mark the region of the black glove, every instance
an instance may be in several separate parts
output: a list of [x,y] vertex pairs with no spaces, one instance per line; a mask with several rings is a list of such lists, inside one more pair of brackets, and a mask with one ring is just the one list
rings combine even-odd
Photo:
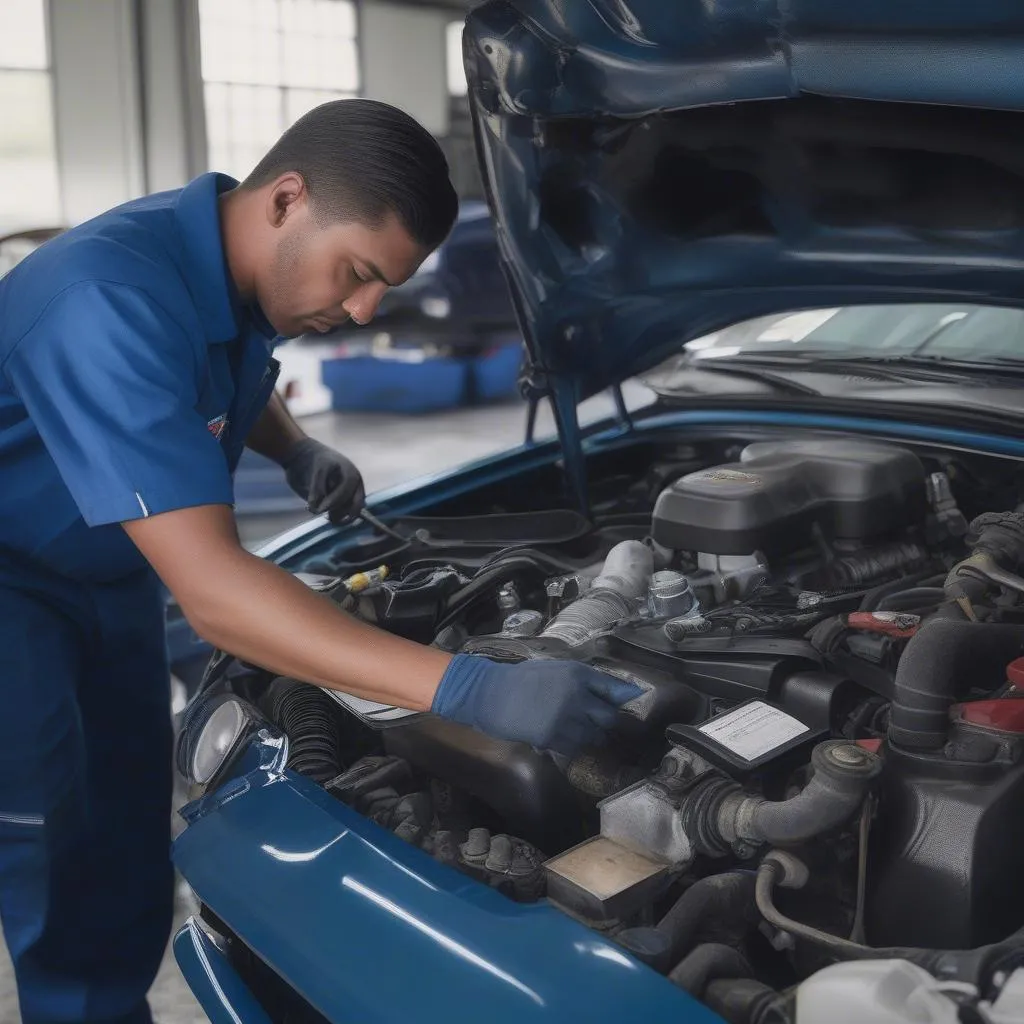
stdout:
[[359,471],[351,461],[333,449],[310,437],[296,443],[288,453],[282,463],[288,484],[299,496],[307,501],[309,511],[315,514],[327,513],[332,524],[340,524],[358,515],[365,503],[364,485]]
[[606,732],[615,725],[618,707],[642,694],[641,686],[609,676],[588,666],[571,661],[540,659],[511,664],[495,662],[481,656],[455,655],[435,692],[432,709],[439,716],[475,727],[495,737],[524,741],[536,747],[571,755],[583,746],[600,745]]

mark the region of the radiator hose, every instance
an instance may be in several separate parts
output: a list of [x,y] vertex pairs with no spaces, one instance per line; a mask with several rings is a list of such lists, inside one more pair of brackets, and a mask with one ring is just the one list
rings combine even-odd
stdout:
[[947,739],[949,710],[961,690],[970,685],[995,688],[1005,679],[1005,667],[1024,650],[1024,626],[941,618],[927,620],[909,642],[900,659],[895,678],[895,694],[891,709],[889,737],[893,744],[908,751],[942,751]]
[[806,841],[827,832],[849,820],[861,806],[874,780],[881,771],[882,763],[878,756],[848,741],[838,740],[819,743],[812,752],[811,762],[815,774],[797,795],[780,802],[747,795],[737,788],[727,793],[718,806],[715,823],[718,832],[726,842],[747,841],[785,846]]
[[665,972],[693,949],[697,942],[738,943],[752,924],[758,920],[754,897],[755,875],[748,871],[732,871],[721,874],[710,875],[696,882],[687,889],[656,926],[641,926],[623,930],[615,940],[636,957],[654,968]]
[[708,985],[716,980],[748,978],[752,976],[753,971],[748,961],[736,948],[719,943],[706,943],[697,947],[679,964],[673,969],[669,976],[673,983],[698,998],[702,998]]

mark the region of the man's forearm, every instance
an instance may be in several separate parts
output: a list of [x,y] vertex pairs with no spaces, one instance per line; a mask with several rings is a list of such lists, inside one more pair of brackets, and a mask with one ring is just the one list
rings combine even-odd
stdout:
[[280,568],[241,551],[228,564],[218,567],[212,575],[219,581],[205,587],[202,594],[181,604],[194,629],[213,645],[274,672],[374,700],[416,710],[429,710],[438,684],[451,657],[443,652],[407,641],[355,619]]
[[571,660],[504,664],[469,655],[451,655],[432,647],[413,643],[356,620],[280,568],[242,550],[231,510],[226,504],[191,507],[125,522],[124,529],[172,592],[194,628],[214,645],[275,673],[417,711],[435,710],[440,716],[503,738],[574,756],[579,749],[600,743],[605,730],[614,727],[619,705],[640,695],[642,689]]
[[246,439],[246,446],[261,455],[281,464],[292,447],[307,436],[288,411],[284,398],[276,391]]
[[213,645],[276,673],[414,710],[427,710],[451,657],[444,652],[399,638],[356,620],[287,572],[246,552],[239,544],[233,516],[228,506],[208,506],[184,509],[126,523],[123,527],[172,593],[194,629]]

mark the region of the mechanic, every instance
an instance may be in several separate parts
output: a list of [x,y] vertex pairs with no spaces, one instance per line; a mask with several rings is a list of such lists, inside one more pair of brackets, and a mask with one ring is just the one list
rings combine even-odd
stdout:
[[318,106],[289,129],[244,182],[208,173],[184,188],[129,203],[65,233],[33,253],[0,282],[0,562],[0,908],[25,1022],[150,1021],[145,997],[164,952],[173,910],[169,855],[172,742],[162,580],[196,631],[211,644],[280,674],[376,700],[435,713],[497,735],[564,752],[598,740],[637,688],[571,662],[502,664],[414,644],[354,620],[285,571],[242,548],[232,513],[232,472],[245,445],[277,462],[309,507],[339,523],[359,514],[364,499],[361,475],[346,457],[305,436],[275,392],[274,340],[371,319],[386,289],[407,279],[449,232],[458,208],[444,156],[434,139],[410,117],[382,103],[353,99]]

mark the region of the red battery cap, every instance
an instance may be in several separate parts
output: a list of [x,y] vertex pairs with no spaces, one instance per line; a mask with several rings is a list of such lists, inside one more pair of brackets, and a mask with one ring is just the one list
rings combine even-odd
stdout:
[[1009,663],[1006,670],[1007,679],[1014,687],[1024,690],[1024,657],[1020,657]]
[[1017,734],[1024,733],[1024,700],[1013,698],[1004,698],[976,701],[954,706],[952,714],[964,722],[988,729]]

